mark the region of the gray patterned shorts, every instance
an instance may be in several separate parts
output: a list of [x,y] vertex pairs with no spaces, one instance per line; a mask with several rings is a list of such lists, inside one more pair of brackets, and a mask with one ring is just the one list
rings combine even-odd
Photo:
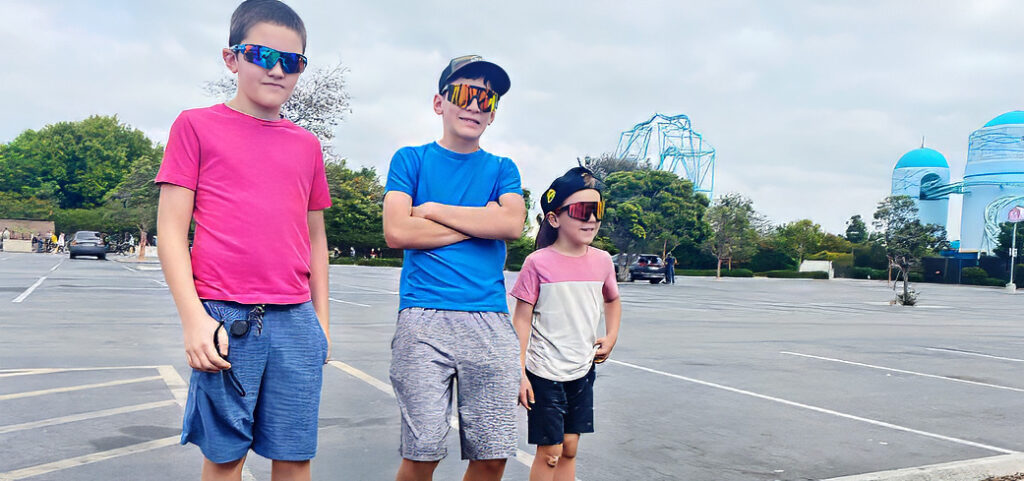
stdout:
[[392,348],[390,376],[402,416],[400,453],[403,458],[416,461],[438,461],[447,455],[445,440],[451,426],[453,386],[457,391],[462,460],[504,459],[515,456],[517,449],[517,400],[520,382],[519,342],[508,314],[493,312],[471,312],[408,308],[399,312]]

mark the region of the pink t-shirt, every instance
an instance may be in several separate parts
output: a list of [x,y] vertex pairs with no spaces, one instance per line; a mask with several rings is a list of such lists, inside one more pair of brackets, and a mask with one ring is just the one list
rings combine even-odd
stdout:
[[254,118],[219,103],[211,107],[183,111],[172,125],[162,164],[155,182],[178,185],[195,191],[193,218],[196,224],[191,259],[196,289],[200,299],[225,300],[248,304],[294,304],[310,301],[309,277],[311,251],[306,212],[328,208],[331,204],[320,143],[313,134],[285,119],[270,121]]
[[612,261],[608,252],[589,246],[584,256],[574,257],[563,255],[550,246],[531,253],[526,259],[510,295],[535,306],[526,358],[526,369],[535,375],[554,381],[564,382],[580,378],[588,373],[594,358],[598,326],[604,315],[604,303],[618,299],[619,293]]

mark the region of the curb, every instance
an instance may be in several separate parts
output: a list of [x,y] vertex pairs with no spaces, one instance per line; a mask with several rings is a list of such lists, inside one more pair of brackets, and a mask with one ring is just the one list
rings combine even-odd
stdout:
[[981,481],[987,477],[1006,476],[1024,472],[1024,453],[1017,453],[939,464],[839,477],[826,479],[821,481]]

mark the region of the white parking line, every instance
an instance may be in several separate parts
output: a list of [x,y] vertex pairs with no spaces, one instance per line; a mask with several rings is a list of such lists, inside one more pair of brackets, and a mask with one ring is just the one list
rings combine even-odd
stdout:
[[118,265],[121,267],[134,273],[135,272],[139,272],[134,269],[131,268],[124,264],[119,262]]
[[1006,357],[991,355],[969,351],[945,348],[926,348],[927,350],[951,353],[964,355],[981,357],[1016,362],[1024,362],[1024,359]]
[[69,392],[81,390],[99,388],[120,385],[158,380],[162,380],[162,376],[150,376],[146,377],[129,379],[112,381],[101,383],[89,384],[57,388],[0,395],[0,401],[14,399],[59,393]]
[[168,287],[168,286],[165,281],[156,279],[149,279],[152,281],[164,287]]
[[177,405],[176,401],[172,400],[167,400],[96,411],[88,412],[36,421],[4,426],[0,426],[0,435],[18,431],[74,422],[91,419],[158,408],[163,407]]
[[331,297],[328,299],[333,302],[335,302],[347,304],[354,305],[368,308],[373,306],[352,302],[342,300]]
[[766,400],[790,406],[809,410],[821,413],[900,431],[992,451],[1005,454],[1014,454],[1018,452],[1012,450],[920,430],[840,412],[815,406],[766,395],[715,383],[687,377],[609,358],[609,363],[664,376],[700,385]]
[[184,380],[173,366],[160,366],[157,368],[161,377],[171,392],[177,404],[184,408],[187,398],[188,387]]
[[63,259],[60,261],[50,269],[50,272],[52,272],[56,270],[64,261]]
[[370,288],[359,286],[351,285],[346,286],[347,287],[365,291],[381,293],[395,295],[399,294],[398,292],[394,291],[387,290],[374,288]]
[[14,303],[21,303],[37,288],[47,279],[47,275],[40,278],[25,291],[13,300],[11,301]]
[[[392,387],[388,384],[375,378],[372,376],[346,363],[332,359],[328,364],[343,371],[364,382],[393,398],[395,397]],[[518,448],[515,460],[528,467],[533,464],[534,456]],[[457,428],[457,420],[453,417],[450,423]],[[576,481],[580,481],[577,477]]]
[[119,370],[144,369],[157,369],[161,366],[113,366],[91,367],[65,368],[22,368],[0,369],[0,377],[9,377],[27,375],[47,374],[65,372],[90,371]]
[[1019,392],[1024,392],[1024,389],[995,384],[961,379],[952,377],[929,374],[863,363],[800,353],[784,351],[779,352],[783,354],[822,360],[875,369],[899,373],[949,381],[967,384]]
[[0,480],[7,481],[14,481],[41,475],[74,467],[93,463],[132,454],[140,453],[178,444],[181,437],[176,435],[155,440],[114,449],[61,460],[6,472],[0,474]]

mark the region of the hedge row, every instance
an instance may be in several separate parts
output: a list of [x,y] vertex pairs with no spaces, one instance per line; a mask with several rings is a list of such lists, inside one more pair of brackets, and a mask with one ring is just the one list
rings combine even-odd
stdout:
[[814,279],[828,279],[828,273],[819,271],[811,272],[802,272],[786,270],[776,270],[758,274],[771,278],[791,278]]
[[337,257],[330,259],[330,264],[349,265],[372,266],[383,267],[402,267],[402,259],[398,258],[363,258]]
[[[716,276],[717,272],[716,269],[683,269],[675,271],[675,274],[681,276]],[[746,269],[723,269],[721,272],[722,277],[753,277],[754,275],[753,271]]]

